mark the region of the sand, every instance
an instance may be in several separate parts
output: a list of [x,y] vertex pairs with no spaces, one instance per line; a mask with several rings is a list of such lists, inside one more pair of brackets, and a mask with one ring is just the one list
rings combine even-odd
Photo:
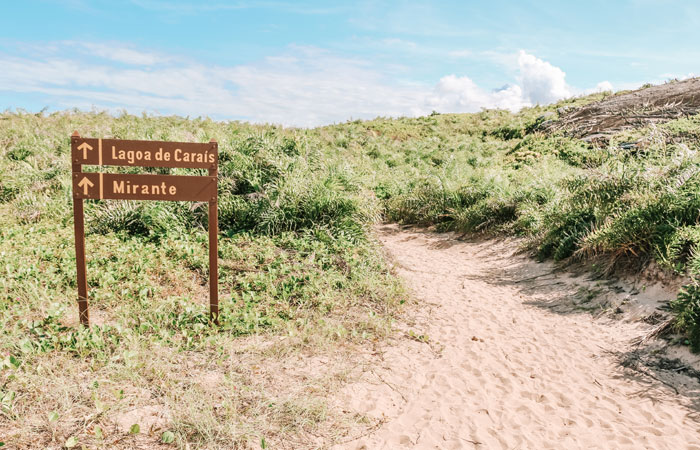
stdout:
[[696,382],[680,383],[679,393],[649,377],[623,369],[613,352],[631,350],[630,340],[647,332],[651,326],[638,321],[613,319],[586,311],[586,300],[572,301],[571,277],[551,273],[552,264],[539,264],[514,252],[516,246],[495,241],[458,241],[454,236],[402,230],[393,225],[380,228],[379,238],[417,301],[412,323],[402,325],[404,338],[375,353],[361,379],[344,387],[337,400],[344,410],[365,416],[375,426],[335,448],[361,449],[432,448],[529,449],[623,448],[646,449],[700,449],[700,425],[696,418],[700,391]]

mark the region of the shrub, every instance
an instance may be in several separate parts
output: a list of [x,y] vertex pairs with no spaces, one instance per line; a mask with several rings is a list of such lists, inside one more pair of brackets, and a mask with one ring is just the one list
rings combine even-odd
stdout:
[[687,271],[691,276],[700,277],[700,225],[692,225],[679,228],[674,232],[669,240],[667,251],[666,259],[671,266],[676,272],[683,273]]
[[113,232],[126,236],[144,237],[150,240],[159,241],[169,233],[178,230],[182,230],[182,218],[174,213],[172,206],[163,203],[120,201],[105,201],[95,206],[94,210],[87,214],[88,232],[102,234]]
[[679,293],[677,299],[671,303],[672,310],[677,314],[676,324],[677,330],[688,333],[691,350],[695,352],[700,352],[700,287],[696,284],[691,284],[683,287]]

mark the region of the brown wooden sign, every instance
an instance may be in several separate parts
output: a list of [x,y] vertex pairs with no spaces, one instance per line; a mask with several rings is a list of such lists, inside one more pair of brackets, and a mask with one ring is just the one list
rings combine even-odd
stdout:
[[[218,323],[218,218],[217,193],[218,143],[212,140],[208,143],[191,143],[106,139],[82,138],[75,131],[71,137],[72,176],[79,315],[82,324],[89,325],[88,292],[86,272],[83,200],[88,199],[160,200],[171,201],[205,201],[209,203],[209,251],[210,273],[210,316],[213,323]],[[154,175],[148,174],[121,174],[90,172],[82,172],[82,165],[94,165],[187,168],[208,168],[208,176]]]
[[179,168],[200,168],[209,169],[216,168],[218,164],[218,155],[216,142],[205,143],[196,143],[166,142],[151,141],[83,138],[78,137],[72,146],[72,162],[87,165],[160,167]]
[[73,196],[77,199],[110,199],[143,200],[190,201],[212,201],[216,199],[217,191],[216,177],[201,176],[154,175],[142,174],[82,173],[73,173]]

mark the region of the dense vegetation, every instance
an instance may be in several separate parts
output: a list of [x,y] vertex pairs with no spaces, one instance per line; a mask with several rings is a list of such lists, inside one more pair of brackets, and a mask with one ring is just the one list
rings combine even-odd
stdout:
[[[17,446],[46,445],[52,440],[99,445],[102,434],[95,431],[103,419],[145,390],[170,408],[173,426],[162,438],[192,445],[260,442],[266,433],[307,430],[324,420],[323,406],[252,393],[241,378],[230,381],[239,386],[211,398],[194,383],[182,382],[182,360],[198,371],[215,363],[236,374],[229,356],[237,351],[234,336],[266,333],[292,338],[284,347],[321,347],[336,342],[363,342],[384,333],[403,292],[386,268],[368,227],[382,220],[435,226],[442,230],[502,233],[521,235],[541,259],[596,258],[613,271],[620,262],[656,263],[691,280],[673,304],[679,329],[688,333],[692,347],[700,350],[700,202],[700,117],[695,116],[615,135],[606,146],[541,132],[542,121],[557,119],[557,111],[600,99],[601,94],[513,114],[503,111],[352,122],[308,130],[214,122],[210,120],[71,112],[49,114],[7,113],[0,115],[0,361],[0,436],[10,435]],[[207,326],[206,207],[190,203],[87,201],[88,269],[94,326],[87,330],[77,326],[68,136],[75,129],[85,136],[205,142],[214,137],[220,147],[220,250],[221,328]],[[92,414],[90,421],[75,418]]]
[[691,349],[700,351],[700,243],[700,116],[693,116],[616,134],[605,144],[591,144],[559,134],[551,135],[541,131],[544,120],[556,120],[557,112],[596,98],[588,97],[525,110],[516,116],[502,111],[486,111],[472,115],[436,115],[413,120],[385,120],[334,127],[342,142],[352,142],[350,154],[364,153],[370,165],[365,180],[381,201],[387,220],[436,226],[443,230],[504,233],[522,236],[539,258],[596,260],[604,271],[611,272],[623,266],[640,268],[653,261],[669,272],[688,277],[689,281],[671,307],[677,314],[677,329],[688,333]]

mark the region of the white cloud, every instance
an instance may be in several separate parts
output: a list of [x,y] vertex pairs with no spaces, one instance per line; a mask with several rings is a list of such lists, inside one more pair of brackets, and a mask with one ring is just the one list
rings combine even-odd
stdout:
[[672,80],[676,79],[681,81],[687,79],[696,77],[697,75],[692,72],[690,72],[690,73],[678,75],[679,74],[667,73],[661,74],[659,77],[664,80]]
[[199,1],[178,1],[178,2],[158,0],[132,0],[131,2],[142,9],[181,15],[190,15],[201,13],[237,10],[256,9],[272,9],[278,12],[280,11],[298,14],[313,15],[320,15],[335,14],[349,10],[350,7],[339,5],[334,5],[317,7],[297,1],[291,1],[287,2],[283,1],[223,1],[219,2],[211,1],[207,2]]
[[111,45],[92,43],[74,43],[70,42],[66,44],[71,44],[77,47],[82,47],[89,53],[101,58],[133,65],[152,65],[170,60],[169,58],[151,53],[143,52],[127,47],[116,45]]
[[596,85],[596,90],[600,92],[611,91],[613,91],[613,85],[608,81],[602,81]]
[[465,49],[461,50],[456,50],[448,52],[448,56],[455,58],[468,58],[472,56],[473,56],[473,52],[469,50]]
[[[572,95],[572,91],[565,82],[565,73],[560,69],[521,50],[517,56],[518,84],[506,86],[498,90],[487,91],[475,84],[470,78],[451,75],[442,78],[428,98],[426,102],[438,112],[474,112],[484,108],[500,108],[515,111],[534,104],[547,104]],[[508,61],[513,59],[509,56]]]
[[[611,82],[607,81],[602,81],[598,83],[595,87],[588,89],[583,90],[580,94],[587,95],[597,93],[614,91],[614,88]],[[633,88],[637,88],[636,84]]]
[[507,85],[500,89],[488,91],[480,87],[467,76],[459,77],[455,75],[444,76],[427,97],[425,102],[428,107],[440,112],[475,112],[483,108],[498,108],[516,111],[524,107],[539,104],[547,104],[581,93],[585,94],[613,90],[612,84],[607,81],[600,82],[595,88],[583,91],[577,90],[569,86],[565,81],[566,73],[559,68],[524,51],[520,51],[517,56],[493,53],[494,58],[498,58],[504,65],[510,67],[517,59],[517,84]]
[[518,64],[520,73],[519,78],[523,92],[523,98],[528,102],[534,104],[545,104],[553,102],[563,98],[570,97],[572,93],[565,80],[565,73],[559,68],[555,66],[521,50],[518,57]]
[[420,101],[423,90],[420,86],[393,82],[361,60],[339,57],[318,49],[295,47],[286,55],[267,58],[256,64],[232,66],[207,66],[195,63],[160,64],[152,67],[121,68],[66,58],[38,60],[0,55],[0,90],[46,93],[54,108],[66,108],[78,105],[116,110],[125,109],[136,114],[143,111],[189,115],[207,115],[217,118],[279,123],[286,125],[309,126],[345,121],[351,118],[372,118],[379,115],[396,116],[421,114]]
[[383,44],[388,46],[403,47],[410,49],[416,49],[418,45],[414,42],[405,40],[397,38],[386,38],[381,41]]
[[[165,114],[204,115],[219,119],[238,119],[261,123],[268,122],[299,126],[310,126],[383,116],[414,116],[426,114],[433,110],[441,112],[473,112],[485,108],[502,108],[514,111],[536,103],[546,103],[571,95],[572,89],[566,85],[564,71],[525,52],[519,53],[517,82],[495,90],[484,89],[467,76],[447,75],[434,85],[401,81],[389,75],[386,67],[377,67],[364,60],[339,56],[317,48],[291,47],[283,54],[249,64],[230,66],[212,66],[109,44],[82,44],[82,48],[103,59],[99,61],[81,59],[69,50],[78,44],[63,43],[52,53],[72,56],[45,58],[0,55],[0,91],[41,93],[51,109],[94,107],[116,111],[124,109],[134,113],[145,111]],[[126,63],[128,67],[115,66],[110,60]]]
[[458,77],[454,75],[442,77],[431,94],[427,96],[425,104],[430,108],[439,112],[475,112],[483,108],[499,108],[513,110],[517,110],[528,104],[524,101],[521,88],[517,85],[507,86],[501,89],[492,91],[486,91],[479,87],[474,81],[467,77]]

